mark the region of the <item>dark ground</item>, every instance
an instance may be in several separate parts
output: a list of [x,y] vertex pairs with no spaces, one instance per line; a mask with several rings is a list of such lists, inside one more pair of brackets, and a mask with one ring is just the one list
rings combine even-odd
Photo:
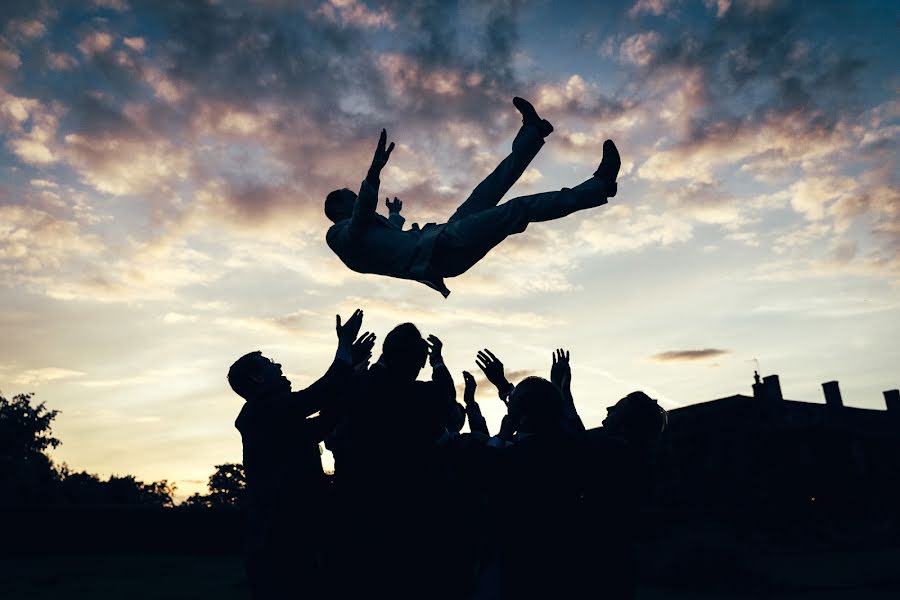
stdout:
[[[62,555],[0,559],[0,598],[7,600],[119,599],[224,600],[249,598],[241,560],[238,556],[204,556],[169,554],[93,554],[84,556]],[[720,582],[710,588],[697,581],[691,586],[670,582],[642,585],[638,600],[713,600],[771,598],[775,600],[896,600],[900,595],[900,549],[865,552],[772,555],[755,559],[756,563],[747,567],[768,582],[765,590],[746,591]],[[598,597],[602,597],[602,582],[598,582]]]

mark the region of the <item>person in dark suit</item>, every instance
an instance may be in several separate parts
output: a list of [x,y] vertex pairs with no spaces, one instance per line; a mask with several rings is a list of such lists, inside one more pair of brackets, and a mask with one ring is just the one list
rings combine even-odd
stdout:
[[321,545],[322,532],[318,527],[326,510],[326,482],[321,462],[319,444],[337,422],[342,397],[350,382],[354,363],[364,360],[374,343],[374,336],[365,334],[354,344],[363,316],[362,310],[356,310],[343,326],[339,315],[336,319],[338,346],[334,361],[322,377],[305,390],[293,391],[279,364],[256,351],[242,356],[229,369],[228,380],[233,390],[246,401],[234,424],[241,434],[243,445],[243,464],[246,472],[248,498],[247,573],[254,599],[297,597],[301,593],[315,597],[321,587],[316,551]]
[[512,151],[488,177],[481,182],[445,224],[430,223],[421,228],[402,229],[403,219],[399,214],[403,204],[397,199],[385,202],[391,215],[389,219],[377,214],[380,174],[394,148],[393,141],[388,147],[386,130],[382,130],[372,163],[358,195],[346,188],[329,192],[325,202],[325,213],[333,223],[326,235],[327,244],[348,268],[361,273],[370,273],[419,281],[438,291],[445,297],[450,294],[443,280],[464,273],[507,237],[524,231],[529,223],[558,219],[577,211],[602,205],[617,192],[616,179],[621,163],[617,149],[611,140],[604,141],[602,161],[592,177],[575,187],[515,198],[499,205],[500,200],[518,179],[544,144],[544,138],[554,130],[549,122],[539,117],[533,106],[524,99],[516,97],[513,102],[522,115],[523,123],[512,144]]
[[603,581],[604,597],[614,600],[631,600],[636,597],[638,574],[634,551],[635,541],[641,534],[645,526],[641,510],[652,492],[656,457],[659,443],[668,426],[667,412],[652,398],[642,391],[636,391],[629,394],[610,407],[601,427],[586,431],[582,452],[594,476],[588,479],[590,485],[584,490],[580,518],[582,538],[592,541],[576,559],[581,576],[578,585],[586,596],[595,590],[598,580]]
[[[448,437],[447,426],[457,408],[453,380],[443,361],[441,340],[432,335],[426,340],[412,323],[396,326],[384,339],[382,354],[376,363],[355,378],[348,396],[346,413],[338,431],[335,480],[340,503],[341,536],[338,583],[342,597],[440,598],[455,575],[444,570],[447,560],[447,547],[443,540],[443,518],[448,509],[440,443]],[[417,376],[430,358],[432,370],[430,381],[418,381]]]

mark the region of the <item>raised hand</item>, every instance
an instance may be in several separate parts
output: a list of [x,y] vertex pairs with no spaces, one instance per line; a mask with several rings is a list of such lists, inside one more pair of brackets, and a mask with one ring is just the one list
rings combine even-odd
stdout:
[[570,357],[569,352],[562,349],[558,349],[552,353],[552,362],[550,376],[551,383],[552,383],[562,390],[567,389],[571,382],[571,376]]
[[351,347],[360,330],[363,318],[363,312],[360,308],[356,310],[343,326],[340,315],[336,315],[336,331],[339,343],[347,347]]
[[477,385],[475,379],[471,373],[467,371],[463,371],[464,385],[464,402],[467,406],[475,402],[475,392]]
[[426,340],[429,346],[430,353],[429,360],[432,367],[443,363],[442,350],[443,345],[440,339],[433,335],[429,335]]
[[378,144],[374,155],[370,169],[370,173],[378,176],[383,168],[386,164],[395,146],[392,141],[389,146],[386,147],[386,131],[384,128],[380,135]]
[[497,388],[499,392],[504,392],[511,386],[510,382],[505,378],[504,367],[501,361],[487,349],[477,352],[476,363],[483,372],[488,380]]
[[361,369],[366,367],[372,355],[372,352],[376,338],[375,334],[369,332],[365,332],[354,342],[351,348],[352,363],[355,369]]
[[396,197],[394,197],[394,201],[392,202],[387,198],[385,198],[385,203],[389,213],[394,214],[399,214],[402,209],[402,202]]

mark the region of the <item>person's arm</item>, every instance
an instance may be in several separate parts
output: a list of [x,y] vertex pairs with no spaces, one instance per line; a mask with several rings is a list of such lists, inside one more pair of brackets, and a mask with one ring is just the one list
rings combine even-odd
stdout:
[[368,332],[364,332],[353,344],[351,348],[351,361],[353,366],[354,374],[358,374],[367,370],[376,338],[375,334]]
[[440,339],[433,335],[429,335],[427,339],[430,348],[429,359],[432,369],[432,380],[442,399],[446,402],[446,406],[448,410],[456,400],[456,392],[452,377],[444,362],[442,355],[442,343]]
[[393,203],[387,198],[385,198],[385,204],[389,212],[388,220],[399,229],[402,229],[405,222],[405,218],[400,213],[402,209],[402,202],[395,196]]
[[507,414],[502,418],[500,430],[497,435],[497,438],[506,442],[510,442],[513,440],[516,430],[517,425],[509,414]]
[[496,387],[499,397],[507,407],[507,414],[503,417],[497,437],[506,442],[513,440],[518,424],[517,419],[511,412],[510,400],[515,387],[505,376],[503,363],[488,349],[477,352],[476,363],[490,382]]
[[514,387],[513,384],[508,381],[505,376],[503,363],[487,349],[478,352],[476,358],[476,363],[483,372],[485,376],[497,389],[498,395],[503,402],[508,406],[509,398]]
[[349,235],[352,240],[361,234],[369,220],[375,215],[380,181],[380,172],[386,164],[394,147],[393,141],[386,149],[386,130],[383,129],[370,167],[366,177],[362,184],[353,209],[349,227]]
[[571,374],[570,357],[569,352],[562,349],[557,349],[552,355],[552,361],[550,377],[550,381],[560,389],[563,400],[563,416],[565,423],[566,429],[573,432],[584,431],[585,427],[576,410],[571,390]]
[[480,407],[475,400],[475,391],[477,385],[473,376],[467,371],[463,371],[463,375],[465,384],[464,391],[464,401],[466,413],[471,433],[480,433],[490,437],[488,426],[481,412]]
[[291,393],[291,398],[295,411],[306,417],[323,410],[330,404],[338,401],[351,380],[353,368],[353,347],[363,319],[363,311],[358,308],[343,326],[340,316],[336,314],[336,331],[338,339],[338,345],[334,361],[324,375],[306,389]]

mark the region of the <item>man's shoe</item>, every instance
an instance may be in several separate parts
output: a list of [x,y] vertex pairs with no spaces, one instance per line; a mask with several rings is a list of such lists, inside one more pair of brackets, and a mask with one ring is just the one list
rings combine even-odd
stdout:
[[608,139],[603,143],[603,152],[602,161],[593,175],[598,178],[611,183],[615,183],[619,171],[621,166],[621,161],[619,153],[614,143]]
[[551,123],[545,119],[540,118],[532,104],[526,100],[520,97],[513,97],[513,104],[522,115],[523,124],[527,125],[530,124],[537,126],[541,133],[542,137],[546,137],[553,131],[553,127]]

